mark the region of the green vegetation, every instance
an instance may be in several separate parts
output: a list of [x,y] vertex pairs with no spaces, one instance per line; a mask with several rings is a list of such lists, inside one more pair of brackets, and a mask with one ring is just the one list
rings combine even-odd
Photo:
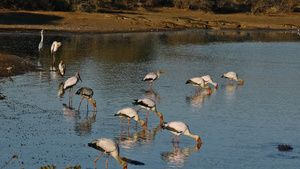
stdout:
[[19,10],[33,10],[56,11],[72,11],[93,12],[97,12],[113,10],[120,10],[124,9],[129,10],[137,10],[150,8],[157,7],[172,7],[184,9],[197,10],[202,10],[207,12],[222,13],[232,13],[247,12],[256,14],[265,13],[289,13],[294,11],[299,10],[300,3],[299,0],[38,0],[40,1],[32,0],[0,0],[0,8],[4,9]]

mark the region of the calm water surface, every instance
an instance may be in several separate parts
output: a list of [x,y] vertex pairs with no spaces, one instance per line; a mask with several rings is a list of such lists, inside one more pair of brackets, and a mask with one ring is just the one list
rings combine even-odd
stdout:
[[[33,62],[43,64],[45,72],[29,72],[23,75],[12,76],[10,80],[5,78],[1,80],[0,91],[6,98],[0,101],[0,115],[1,145],[0,166],[4,165],[15,153],[20,157],[11,161],[5,168],[37,168],[53,164],[60,168],[79,165],[83,168],[94,168],[94,160],[101,152],[87,146],[92,140],[103,137],[114,139],[120,146],[120,156],[144,162],[145,166],[137,166],[129,164],[127,168],[288,168],[295,168],[300,165],[300,114],[299,110],[300,80],[299,72],[300,68],[300,36],[295,32],[243,31],[221,31],[189,30],[174,32],[83,35],[45,34],[45,47],[40,57],[37,51],[38,44],[40,40],[39,33],[33,34],[0,34],[0,52],[31,58]],[[163,113],[165,121],[182,121],[188,124],[192,133],[200,136],[203,143],[200,149],[196,149],[196,140],[186,136],[181,136],[179,145],[171,143],[172,133],[161,129],[158,118],[153,112],[149,112],[147,132],[142,132],[141,126],[131,121],[129,131],[123,128],[119,118],[114,116],[117,111],[126,107],[140,108],[131,104],[133,100],[148,97],[156,102],[158,111]],[[75,91],[84,86],[92,88],[95,92],[93,97],[97,102],[98,111],[95,121],[91,118],[93,113],[91,103],[88,110],[84,99],[79,112],[77,110],[81,97],[74,94],[71,104],[67,93],[61,98],[57,96],[59,83],[79,72],[83,81],[74,86]],[[210,74],[219,87],[218,91],[213,89],[211,96],[202,90],[196,95],[196,87],[184,84],[188,78]],[[50,52],[50,46],[54,40],[63,42],[58,50],[55,65],[61,60],[65,61],[67,68],[66,76],[62,78],[55,73],[48,71],[53,61]],[[152,91],[149,90],[149,83],[140,81],[146,74],[159,70],[169,72],[153,83]],[[220,75],[229,71],[236,71],[244,81],[243,87],[235,82],[231,86]],[[288,152],[279,152],[277,148],[279,144],[290,144],[294,149]],[[121,168],[114,158],[110,158],[107,168]],[[98,168],[105,168],[106,155],[98,160]],[[145,121],[146,110],[141,110],[139,116]]]

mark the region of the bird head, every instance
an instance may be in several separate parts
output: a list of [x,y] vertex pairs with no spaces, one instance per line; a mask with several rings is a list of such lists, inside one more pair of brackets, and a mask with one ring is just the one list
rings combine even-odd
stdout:
[[57,42],[57,48],[61,46],[61,42]]
[[82,79],[80,77],[79,73],[77,71],[75,75],[82,83]]

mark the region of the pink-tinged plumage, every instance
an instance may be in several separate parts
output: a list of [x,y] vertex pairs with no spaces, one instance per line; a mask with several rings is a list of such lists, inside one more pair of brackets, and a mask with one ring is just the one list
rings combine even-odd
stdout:
[[244,82],[242,79],[238,79],[238,74],[235,72],[231,72],[233,71],[229,72],[228,72],[222,75],[221,78],[228,78],[228,84],[231,80],[231,84],[233,81],[234,80],[238,82],[241,82],[242,86]]
[[167,129],[168,130],[174,134],[175,134],[175,135],[171,141],[173,142],[174,139],[177,135],[178,137],[178,143],[179,141],[179,136],[182,134],[186,135],[197,140],[198,144],[196,145],[200,147],[202,143],[200,137],[198,135],[194,135],[190,133],[189,127],[184,123],[180,121],[173,121],[168,123],[163,126],[163,129]]
[[135,102],[132,103],[135,105],[137,105],[141,107],[138,111],[140,111],[141,109],[145,109],[147,110],[146,121],[148,117],[149,110],[153,111],[160,119],[160,123],[162,124],[164,122],[162,113],[161,113],[157,111],[155,102],[150,99],[146,98],[142,98],[144,99],[134,100]]
[[[66,90],[70,88],[70,93],[68,94],[73,93],[73,87],[77,84],[79,80],[82,81],[78,72],[76,72],[75,76],[71,77],[68,79],[67,80],[64,84],[64,90]],[[71,93],[71,89],[72,87],[72,91]]]
[[211,92],[210,93],[212,92],[210,87],[209,86],[205,86],[205,82],[203,78],[201,77],[193,77],[195,78],[191,78],[185,82],[187,83],[185,84],[192,84],[192,85],[197,87],[197,90],[196,91],[198,95],[199,86],[200,86],[205,89],[207,89]]
[[149,88],[150,86],[150,90],[152,86],[152,82],[160,77],[160,74],[164,73],[168,73],[163,71],[158,71],[157,74],[153,73],[154,72],[149,73],[144,77],[142,81],[149,81],[150,83]]
[[100,158],[103,153],[108,154],[106,162],[106,169],[108,165],[108,160],[110,155],[114,157],[119,164],[124,168],[122,169],[127,169],[127,163],[120,158],[119,153],[119,148],[118,144],[111,139],[103,138],[101,138],[99,139],[94,140],[90,143],[88,143],[88,146],[96,149],[102,151],[102,153],[94,160],[95,164],[95,166],[97,169],[96,164],[97,160]]
[[129,124],[131,119],[132,119],[136,121],[142,125],[144,130],[145,129],[146,129],[145,123],[144,121],[139,119],[139,114],[138,116],[137,110],[136,110],[132,108],[124,108],[120,110],[114,115],[122,118],[124,118],[120,121],[124,126],[125,127],[126,127],[123,123],[122,121],[126,119],[128,119],[128,123],[127,127],[129,128]]
[[209,83],[215,86],[217,90],[218,88],[218,84],[214,82],[213,81],[211,77],[212,76],[206,75],[201,77],[203,78],[202,79],[204,80],[206,86],[208,83]]

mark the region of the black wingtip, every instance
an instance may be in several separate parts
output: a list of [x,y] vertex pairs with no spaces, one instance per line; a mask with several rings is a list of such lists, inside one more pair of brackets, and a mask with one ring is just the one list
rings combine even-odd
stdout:
[[139,161],[128,159],[125,157],[120,157],[122,160],[128,163],[136,165],[145,165],[145,163]]

